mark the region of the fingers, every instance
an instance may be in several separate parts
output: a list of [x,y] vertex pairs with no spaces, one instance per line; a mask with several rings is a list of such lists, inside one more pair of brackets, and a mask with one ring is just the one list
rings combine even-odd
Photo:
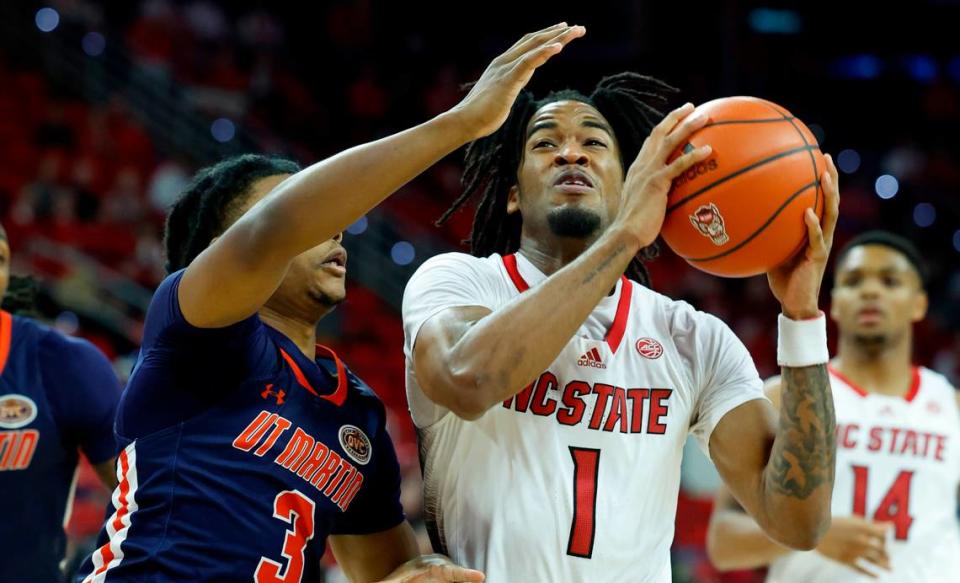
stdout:
[[839,204],[840,200],[839,187],[839,177],[837,169],[830,155],[825,153],[824,157],[826,164],[826,168],[821,177],[825,199],[825,207],[823,219],[823,225],[824,237],[828,247],[832,246],[833,238],[839,215]]
[[443,565],[434,565],[429,568],[429,580],[439,583],[480,583],[486,578],[482,572],[449,564]]
[[565,22],[560,26],[548,28],[520,42],[498,58],[504,64],[522,60],[532,52],[539,51],[545,46],[551,45],[556,43],[560,44],[561,48],[574,39],[584,35],[586,29],[581,26],[567,26]]
[[847,563],[847,566],[858,572],[863,575],[871,579],[878,579],[878,576],[870,571],[867,570],[862,567],[854,562],[850,563]]
[[804,220],[807,227],[808,245],[809,252],[808,255],[811,259],[825,260],[829,252],[818,218],[812,208],[806,208],[804,215]]
[[708,123],[709,119],[703,112],[695,110],[683,117],[675,125],[672,130],[668,132],[661,145],[660,156],[665,159],[672,153],[682,144],[688,141],[691,135]]
[[496,59],[496,61],[507,60],[505,61],[513,60],[519,52],[522,52],[522,47],[526,45],[529,41],[535,37],[542,35],[568,27],[567,22],[560,22],[535,32],[527,33],[516,42]]
[[510,75],[524,85],[528,82],[535,70],[560,51],[571,41],[585,34],[585,27],[575,26],[566,29],[529,50],[518,57],[510,70]]
[[680,175],[693,166],[709,157],[712,153],[712,147],[709,145],[704,145],[680,156],[665,167],[664,172],[668,179],[672,180]]
[[694,111],[695,107],[692,103],[688,102],[668,113],[651,131],[650,137],[655,138],[661,138],[668,135],[682,119],[688,116]]

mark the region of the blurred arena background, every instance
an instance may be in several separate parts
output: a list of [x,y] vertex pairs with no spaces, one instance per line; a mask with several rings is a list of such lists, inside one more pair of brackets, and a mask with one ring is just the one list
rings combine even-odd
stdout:
[[[653,74],[682,89],[681,99],[697,103],[727,95],[756,95],[782,104],[807,123],[841,167],[841,216],[837,245],[861,231],[878,226],[913,238],[932,264],[931,315],[916,332],[917,360],[960,383],[960,49],[956,39],[960,0],[921,0],[889,4],[737,1],[686,3],[648,1],[427,3],[348,0],[314,3],[210,0],[17,1],[0,4],[0,218],[10,235],[15,272],[39,276],[43,317],[64,331],[90,339],[112,358],[122,379],[132,367],[150,294],[164,274],[161,243],[164,214],[196,168],[228,154],[250,151],[287,154],[306,164],[350,146],[407,127],[449,108],[461,98],[460,84],[475,79],[487,62],[523,32],[560,20],[586,25],[589,34],[535,76],[532,89],[565,85],[586,90],[605,74],[627,69]],[[347,304],[323,321],[322,342],[335,348],[378,392],[391,410],[392,431],[406,478],[404,500],[412,521],[418,517],[420,492],[416,442],[405,406],[399,305],[405,281],[426,257],[457,248],[469,229],[470,213],[463,212],[441,229],[431,225],[459,191],[460,155],[443,161],[349,229],[345,243],[351,255]],[[693,270],[666,251],[652,267],[654,287],[727,320],[749,348],[762,375],[775,372],[775,303],[763,278],[724,281]],[[705,561],[703,541],[715,478],[704,459],[686,459],[674,551],[676,581],[758,581],[756,573],[717,575]],[[101,524],[107,495],[88,471],[81,483],[70,527],[73,545],[85,549]]]

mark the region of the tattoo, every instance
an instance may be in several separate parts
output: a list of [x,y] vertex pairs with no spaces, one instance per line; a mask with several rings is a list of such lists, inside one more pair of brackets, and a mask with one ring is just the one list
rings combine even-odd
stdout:
[[820,485],[826,483],[832,484],[834,478],[836,445],[834,407],[826,365],[818,365],[798,368],[784,367],[782,371],[782,400],[778,433],[774,443],[768,468],[767,483],[776,493],[799,499],[806,499]]
[[614,259],[626,250],[626,245],[621,245],[616,248],[593,269],[584,279],[582,283],[587,284],[588,283],[607,268]]

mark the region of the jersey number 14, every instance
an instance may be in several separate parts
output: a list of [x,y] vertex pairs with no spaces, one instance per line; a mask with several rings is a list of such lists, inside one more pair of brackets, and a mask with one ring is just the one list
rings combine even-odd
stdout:
[[[909,508],[911,484],[914,471],[901,471],[882,499],[872,517],[874,521],[892,523],[895,527],[895,535],[897,540],[907,540],[910,527],[913,521]],[[854,487],[853,514],[863,517],[867,517],[866,501],[867,497],[867,486],[869,482],[869,468],[865,466],[852,466],[855,480]]]

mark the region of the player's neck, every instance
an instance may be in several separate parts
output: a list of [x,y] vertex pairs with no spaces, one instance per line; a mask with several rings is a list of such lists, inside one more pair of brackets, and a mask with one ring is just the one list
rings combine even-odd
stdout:
[[912,376],[912,337],[908,334],[897,341],[880,349],[865,349],[857,344],[856,339],[841,336],[838,343],[838,353],[832,364],[837,370],[867,392],[895,396],[903,395],[908,391]]
[[294,343],[301,351],[305,355],[313,361],[316,357],[316,323],[306,321],[280,313],[265,305],[259,312],[260,319],[266,324],[280,332]]
[[526,233],[522,233],[519,252],[539,270],[548,277],[579,257],[595,240],[595,238],[581,239],[558,237],[551,234],[536,237],[530,236]]

